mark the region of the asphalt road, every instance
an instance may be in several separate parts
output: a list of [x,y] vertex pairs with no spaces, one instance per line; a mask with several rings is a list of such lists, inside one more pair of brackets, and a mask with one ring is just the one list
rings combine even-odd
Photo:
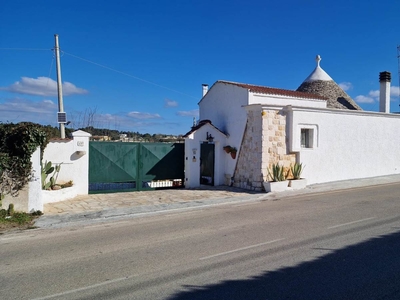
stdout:
[[178,213],[169,212],[111,223],[98,224],[81,228],[43,229],[0,236],[0,299],[7,299],[248,299],[400,299],[400,183],[277,199],[194,209]]

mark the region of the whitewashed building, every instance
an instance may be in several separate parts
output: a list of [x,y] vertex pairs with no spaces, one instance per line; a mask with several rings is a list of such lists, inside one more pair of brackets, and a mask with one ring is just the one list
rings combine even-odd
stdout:
[[[226,184],[258,191],[262,191],[262,182],[268,180],[268,169],[276,162],[288,168],[296,161],[306,166],[303,173],[309,184],[400,173],[400,139],[397,132],[400,125],[400,115],[389,113],[390,72],[381,72],[381,112],[365,112],[346,94],[320,66],[320,57],[317,55],[317,66],[296,91],[287,90],[226,81],[216,81],[208,91],[208,86],[203,85],[203,97],[199,103],[200,115],[200,122],[185,135],[185,166],[186,188],[194,188],[202,184],[219,185]],[[222,149],[227,145],[237,148],[237,156],[233,158]]]

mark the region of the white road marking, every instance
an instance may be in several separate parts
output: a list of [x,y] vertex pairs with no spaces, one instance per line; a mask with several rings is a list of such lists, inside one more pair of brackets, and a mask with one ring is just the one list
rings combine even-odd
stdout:
[[336,228],[349,225],[362,222],[367,221],[373,219],[375,219],[375,217],[370,217],[372,218],[369,218],[358,220],[351,222],[346,223],[333,226],[327,228],[330,229]]
[[282,239],[278,239],[262,243],[249,246],[233,250],[212,255],[200,258],[199,260],[204,260],[216,257],[241,251],[246,250],[257,247],[265,245],[274,243],[280,241],[284,240],[286,238],[280,238]]
[[111,280],[110,280],[96,284],[80,288],[71,290],[56,294],[50,295],[44,297],[32,299],[35,300],[40,300],[49,299],[70,294],[82,291],[91,289],[102,286],[118,282],[126,280],[131,278],[135,276],[128,276],[126,277],[119,278]]

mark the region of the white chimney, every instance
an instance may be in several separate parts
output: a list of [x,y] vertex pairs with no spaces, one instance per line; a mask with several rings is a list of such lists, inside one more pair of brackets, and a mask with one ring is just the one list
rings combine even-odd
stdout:
[[390,113],[390,91],[391,73],[386,71],[383,72],[380,72],[379,76],[380,86],[380,105],[379,103],[380,108],[379,112]]
[[208,86],[209,88],[208,84],[202,84],[202,96],[204,97],[208,91]]

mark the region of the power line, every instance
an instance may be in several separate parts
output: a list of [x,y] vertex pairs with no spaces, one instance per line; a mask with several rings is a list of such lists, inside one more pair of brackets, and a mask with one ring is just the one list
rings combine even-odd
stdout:
[[[133,75],[127,73],[95,62],[61,50],[62,53],[73,57],[81,60],[95,65],[109,70],[141,81],[158,87],[178,93],[182,95],[196,99],[198,99],[199,98],[179,91],[159,84],[150,81]],[[32,48],[0,48],[0,50],[4,50],[23,51],[53,51],[54,49]]]
[[86,59],[72,54],[64,51],[61,51],[65,54],[84,61],[95,65],[112,71],[141,81],[161,88],[175,92],[192,98],[197,99],[199,97],[195,97],[176,90],[144,79],[138,77],[124,72],[118,70]]

